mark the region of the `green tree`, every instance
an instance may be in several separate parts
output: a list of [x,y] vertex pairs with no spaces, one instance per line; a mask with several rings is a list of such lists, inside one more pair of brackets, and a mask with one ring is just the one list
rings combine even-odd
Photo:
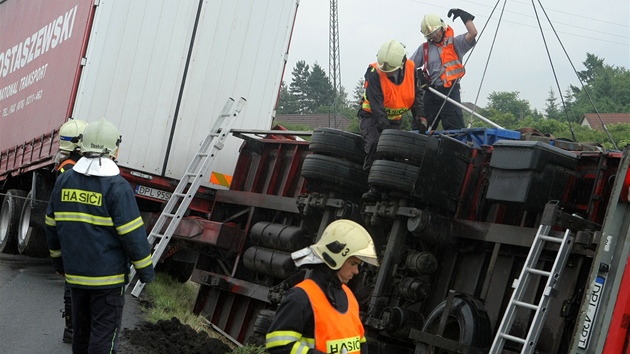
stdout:
[[309,96],[308,81],[310,74],[310,69],[304,60],[298,61],[292,71],[292,81],[289,87],[289,92],[293,97],[297,105],[295,113],[300,114],[309,113],[307,112],[309,105]]
[[593,54],[587,53],[587,59],[583,63],[586,69],[577,73],[579,79],[586,85],[592,85],[594,80],[598,75],[598,73],[604,70],[604,59],[600,59],[600,58]]
[[587,58],[583,63],[586,69],[577,73],[584,87],[578,87],[571,85],[567,91],[567,105],[569,113],[569,120],[576,123],[580,121],[585,113],[593,113],[597,111],[601,113],[620,113],[630,111],[630,71],[625,68],[612,66],[605,64],[603,60],[592,54],[587,53]]
[[560,120],[561,116],[561,114],[560,110],[556,101],[557,99],[553,90],[554,89],[550,89],[548,98],[546,100],[545,111],[545,115],[547,119],[551,119]]
[[[315,62],[306,82],[307,86],[307,99],[304,101],[308,104],[305,108],[305,113],[330,112],[335,99],[335,93],[330,80],[321,66],[316,63]],[[339,98],[343,101],[343,96]],[[323,105],[325,109],[320,109]]]
[[532,115],[532,111],[530,107],[529,101],[518,98],[520,92],[514,91],[512,92],[492,92],[488,97],[489,103],[487,108],[491,110],[493,109],[500,113],[510,113],[516,120],[522,120]]
[[363,97],[364,93],[364,89],[365,79],[361,78],[356,84],[354,87],[353,92],[353,99],[351,103],[356,109],[359,109],[360,103]]
[[278,114],[293,114],[297,113],[298,107],[295,97],[290,93],[284,81],[281,84],[280,95],[279,97],[277,110]]

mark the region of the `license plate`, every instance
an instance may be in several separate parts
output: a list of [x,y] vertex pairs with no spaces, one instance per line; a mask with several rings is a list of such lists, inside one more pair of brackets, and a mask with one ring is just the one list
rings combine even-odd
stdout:
[[169,192],[140,185],[135,186],[135,193],[138,195],[145,196],[165,201],[169,200],[172,194],[173,193]]
[[587,294],[586,299],[588,302],[588,307],[586,313],[585,319],[582,325],[582,329],[579,338],[578,347],[582,349],[586,349],[594,326],[594,322],[600,302],[603,291],[604,284],[606,279],[598,275],[593,284],[593,288],[591,293]]

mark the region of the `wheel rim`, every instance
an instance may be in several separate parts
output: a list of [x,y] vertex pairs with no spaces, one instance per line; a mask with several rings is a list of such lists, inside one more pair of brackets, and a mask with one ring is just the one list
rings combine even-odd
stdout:
[[10,213],[9,206],[5,207],[5,204],[9,202],[5,199],[3,202],[0,212],[0,245],[4,244],[7,241],[9,224],[10,220]]
[[29,233],[28,232],[30,227],[31,219],[32,207],[32,203],[31,199],[27,197],[28,198],[25,202],[22,210],[18,232],[18,247],[20,252],[23,251],[28,242]]

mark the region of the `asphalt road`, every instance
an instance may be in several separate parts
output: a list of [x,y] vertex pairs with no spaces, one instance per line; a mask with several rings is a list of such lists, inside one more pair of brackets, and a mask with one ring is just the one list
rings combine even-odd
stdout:
[[[63,290],[64,282],[63,278],[55,274],[49,259],[40,259],[0,253],[0,353],[31,354],[55,354],[72,353],[71,344],[63,343],[62,338],[64,322],[60,311],[63,307]],[[127,295],[123,320],[123,328],[133,328],[142,318],[138,302],[133,296]]]

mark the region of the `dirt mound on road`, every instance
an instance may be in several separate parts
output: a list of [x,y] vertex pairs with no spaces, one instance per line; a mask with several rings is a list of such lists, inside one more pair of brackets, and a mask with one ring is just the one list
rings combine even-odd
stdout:
[[187,353],[194,354],[198,353],[219,354],[231,353],[231,348],[220,340],[215,338],[211,338],[204,332],[196,332],[191,326],[182,324],[177,318],[173,317],[170,321],[166,320],[161,320],[154,324],[149,322],[142,322],[133,329],[125,328],[120,339],[118,351],[123,354],[127,353],[140,354],[168,354]]

